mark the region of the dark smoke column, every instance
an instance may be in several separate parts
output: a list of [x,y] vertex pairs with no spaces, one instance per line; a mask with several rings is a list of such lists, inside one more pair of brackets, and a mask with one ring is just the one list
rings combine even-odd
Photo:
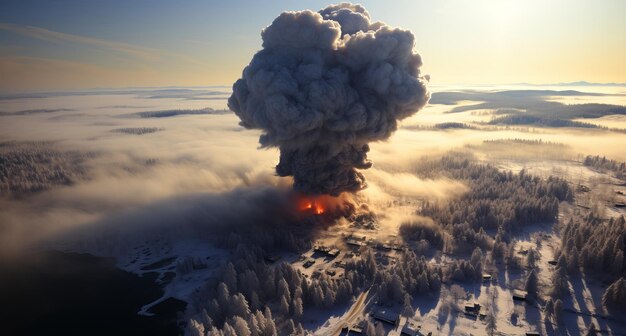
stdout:
[[355,192],[366,187],[365,177],[357,170],[370,168],[372,164],[367,158],[368,142],[388,139],[397,128],[398,121],[415,113],[427,103],[429,96],[424,79],[420,74],[421,58],[414,50],[414,36],[410,31],[391,27],[381,22],[371,22],[368,12],[362,6],[343,3],[331,6],[319,11],[284,12],[262,31],[263,49],[256,53],[250,63],[243,71],[242,78],[236,81],[228,105],[241,120],[241,125],[247,128],[264,130],[259,140],[262,147],[279,147],[281,159],[275,170],[279,176],[294,176],[294,189],[307,194],[328,194],[336,196],[343,192]]

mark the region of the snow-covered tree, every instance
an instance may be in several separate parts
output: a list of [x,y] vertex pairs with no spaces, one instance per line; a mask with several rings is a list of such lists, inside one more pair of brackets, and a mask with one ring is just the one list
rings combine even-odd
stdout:
[[537,276],[534,270],[531,269],[531,270],[528,274],[525,281],[525,290],[529,295],[533,297],[537,295],[538,285],[538,281]]
[[188,322],[184,332],[185,336],[205,336],[205,329],[203,324],[191,318]]
[[251,336],[251,332],[247,322],[242,318],[238,316],[235,316],[232,321],[233,325],[232,326],[234,330],[236,335],[241,336]]
[[404,316],[408,317],[412,317],[414,314],[414,310],[412,306],[411,305],[411,298],[409,294],[407,292],[404,296],[403,301],[403,306],[401,314]]
[[617,308],[625,309],[626,305],[626,283],[625,278],[621,277],[607,287],[603,294],[602,299],[602,304],[609,310]]
[[290,310],[289,303],[289,302],[286,295],[283,295],[280,300],[280,312],[285,315],[288,315]]
[[559,299],[557,299],[554,303],[554,312],[553,316],[556,324],[561,324],[562,320],[563,302]]

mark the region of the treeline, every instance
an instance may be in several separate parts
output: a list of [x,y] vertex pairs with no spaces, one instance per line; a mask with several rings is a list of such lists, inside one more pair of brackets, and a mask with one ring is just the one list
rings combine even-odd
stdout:
[[84,165],[85,160],[96,155],[92,153],[83,153],[76,151],[57,151],[47,142],[7,142],[0,144],[0,196],[16,196],[46,190],[55,185],[68,185],[77,180],[85,177],[87,170]]
[[615,160],[607,159],[606,157],[594,156],[586,156],[583,161],[583,165],[599,170],[605,171],[609,171],[613,172],[614,176],[620,179],[626,179],[626,162],[619,162]]
[[435,130],[436,129],[444,129],[442,130],[449,129],[473,129],[477,128],[467,123],[455,122],[445,122],[443,123],[438,123],[434,125]]
[[176,109],[170,110],[148,111],[140,112],[124,115],[125,116],[137,117],[144,118],[164,118],[177,116],[182,115],[217,115],[233,113],[229,110],[225,109],[221,110],[216,110],[208,107],[201,109]]
[[[503,172],[490,165],[473,163],[469,159],[447,156],[438,161],[427,163],[418,169],[418,174],[431,177],[441,175],[465,182],[470,190],[458,199],[442,202],[429,202],[417,211],[419,215],[429,217],[439,224],[453,241],[446,245],[446,252],[469,252],[478,246],[485,250],[492,247],[494,240],[485,232],[489,230],[495,234],[495,242],[510,242],[510,234],[526,225],[543,222],[552,222],[557,218],[560,201],[569,201],[573,199],[573,194],[565,179],[554,177],[543,179],[529,175],[523,170],[516,174],[509,171]],[[411,224],[405,224],[399,229],[402,235],[410,239],[417,235],[426,240],[434,247],[442,247],[443,233],[427,232],[432,229],[411,227]]]
[[626,264],[624,261],[624,247],[626,243],[626,222],[623,216],[618,218],[612,218],[606,221],[591,214],[583,220],[579,221],[570,220],[561,230],[561,238],[562,242],[560,255],[565,259],[567,268],[569,273],[575,273],[582,267],[585,271],[596,271],[605,274],[610,274],[616,277],[624,275],[626,271]]
[[530,125],[544,127],[554,127],[558,128],[563,127],[592,128],[603,128],[598,125],[566,119],[562,119],[533,115],[507,115],[495,118],[490,121],[489,124],[494,125]]
[[545,141],[541,140],[512,138],[510,139],[484,140],[482,144],[477,145],[467,144],[466,147],[476,151],[483,152],[488,158],[514,160],[567,160],[576,157],[570,146],[556,142]]
[[484,140],[483,143],[486,144],[501,144],[505,145],[516,144],[529,145],[544,146],[567,147],[569,147],[562,143],[557,142],[545,141],[541,139],[530,139],[512,138],[510,139],[506,139]]
[[162,130],[161,128],[153,127],[139,127],[135,128],[121,128],[113,129],[112,132],[122,133],[136,135],[140,135],[152,133],[157,132]]

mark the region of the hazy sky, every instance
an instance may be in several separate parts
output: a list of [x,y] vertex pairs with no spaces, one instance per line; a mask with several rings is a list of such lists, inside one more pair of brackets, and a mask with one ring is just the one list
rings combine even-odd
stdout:
[[[318,10],[333,2],[323,1],[255,1],[241,0],[219,1],[158,1],[136,0],[83,1],[3,0],[0,4],[0,91],[54,90],[107,87],[152,86],[232,85],[261,43],[260,33],[281,11],[308,9]],[[424,72],[430,74],[432,84],[497,84],[527,82],[548,83],[585,80],[595,82],[626,82],[626,1],[620,0],[497,0],[369,1],[360,1],[368,10],[373,19],[412,30],[417,38],[416,48],[424,59]]]

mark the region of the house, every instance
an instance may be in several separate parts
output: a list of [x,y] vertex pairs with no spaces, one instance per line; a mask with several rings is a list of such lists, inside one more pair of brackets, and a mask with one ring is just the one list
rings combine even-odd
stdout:
[[378,310],[374,315],[374,319],[386,323],[397,326],[399,322],[399,314],[395,313],[385,310]]
[[540,334],[541,333],[537,332],[531,331],[533,332],[527,332],[526,331],[525,336],[540,336]]
[[327,256],[328,257],[333,258],[337,257],[340,253],[340,250],[336,248],[332,248],[325,246],[316,246],[314,249],[315,252],[323,254]]
[[492,275],[490,274],[483,274],[482,277],[483,282],[491,282],[492,278]]
[[347,327],[348,326],[341,328],[341,332],[340,334],[341,336],[358,335],[362,335],[363,333],[363,329],[362,329],[357,326]]
[[338,268],[345,268],[346,266],[346,262],[342,261],[337,261],[333,263],[334,266]]
[[304,268],[308,268],[312,266],[315,262],[315,260],[313,259],[309,259],[305,262],[304,262],[303,266]]
[[354,239],[347,239],[346,242],[346,244],[353,246],[358,247],[364,246],[366,244],[362,241],[361,241]]
[[365,235],[359,235],[351,234],[345,238],[347,239],[345,240],[352,239],[358,241],[360,241],[365,242],[367,238]]
[[464,311],[467,313],[471,313],[478,314],[479,310],[480,312],[481,305],[477,303],[467,303],[464,307]]
[[314,251],[317,252],[324,254],[326,254],[331,250],[330,247],[325,246],[321,245],[319,245],[314,247]]
[[526,301],[527,297],[527,292],[522,290],[514,289],[512,295],[513,300],[524,301]]
[[419,331],[420,327],[415,320],[409,319],[408,319],[406,323],[403,327],[401,331],[401,335],[412,336],[421,336],[421,334]]
[[362,335],[365,328],[365,322],[366,321],[362,320],[358,323],[350,326],[344,326],[341,331],[340,335]]
[[480,311],[481,311],[481,305],[477,303],[467,303],[464,307],[464,314],[467,316],[474,318],[478,316]]

